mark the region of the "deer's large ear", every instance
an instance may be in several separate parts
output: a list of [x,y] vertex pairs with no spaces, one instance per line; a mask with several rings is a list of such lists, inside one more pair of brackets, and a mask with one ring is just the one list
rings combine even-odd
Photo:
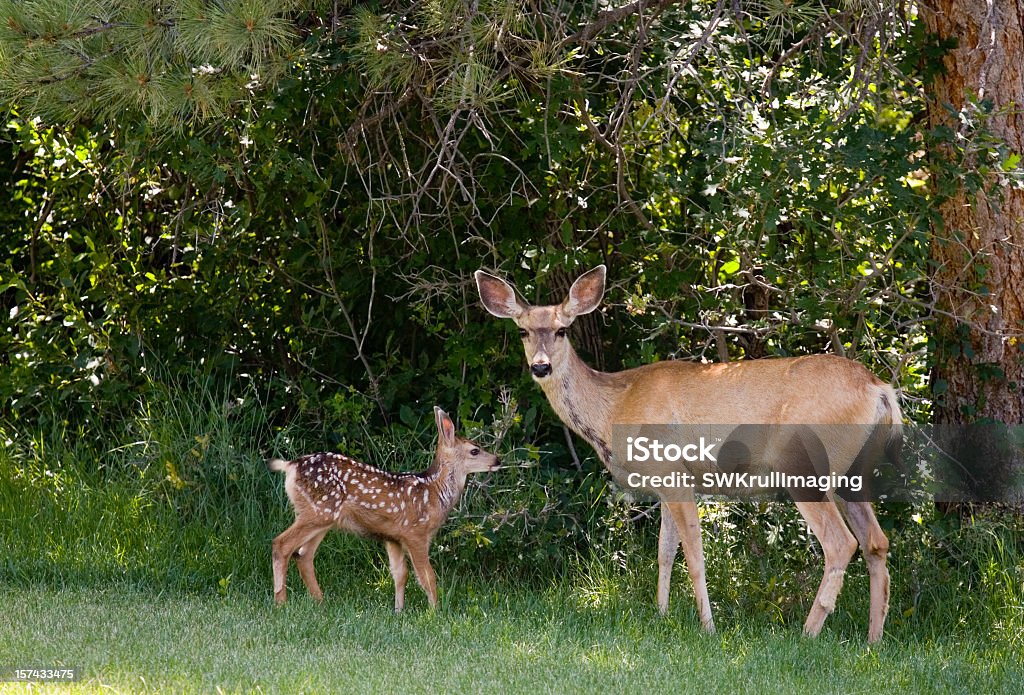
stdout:
[[488,312],[497,317],[515,319],[522,315],[527,307],[519,301],[512,286],[501,279],[478,269],[474,274],[482,303]]
[[444,410],[437,406],[434,407],[435,414],[435,418],[441,441],[450,446],[455,443],[455,427],[453,422]]
[[606,272],[606,266],[602,264],[578,277],[571,287],[568,296],[561,306],[561,310],[570,320],[593,311],[599,306],[604,292]]

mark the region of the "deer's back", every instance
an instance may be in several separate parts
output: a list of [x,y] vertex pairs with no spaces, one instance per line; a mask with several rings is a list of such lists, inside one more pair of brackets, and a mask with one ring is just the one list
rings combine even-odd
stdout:
[[293,462],[293,476],[286,486],[289,496],[299,513],[312,513],[322,521],[330,522],[344,530],[366,536],[390,539],[400,538],[411,529],[431,521],[428,509],[431,491],[420,475],[413,473],[393,473],[372,467],[340,454],[320,453],[301,457]]
[[757,424],[798,423],[805,424],[838,422],[871,423],[875,421],[878,393],[887,387],[860,363],[834,355],[812,355],[807,356],[706,364],[683,361],[663,361],[618,373],[624,387],[617,402],[613,416],[613,423],[746,423]]

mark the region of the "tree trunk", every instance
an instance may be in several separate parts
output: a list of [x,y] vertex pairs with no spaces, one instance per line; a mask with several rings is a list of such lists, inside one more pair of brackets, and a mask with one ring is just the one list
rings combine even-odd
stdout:
[[[972,423],[998,422],[1012,425],[1024,423],[1024,342],[1021,332],[1024,327],[1024,190],[999,180],[998,164],[976,186],[965,176],[939,207],[942,224],[936,224],[932,248],[934,290],[939,316],[932,387],[935,400],[935,422],[939,425],[957,426]],[[958,44],[943,57],[943,71],[930,83],[929,118],[932,128],[943,126],[960,135],[954,147],[980,145],[978,125],[1015,153],[1024,152],[1024,0],[929,0],[921,13],[930,32]],[[986,485],[979,495],[1024,507],[1024,491],[1018,483],[1024,467],[1020,449],[989,453],[991,430],[977,438],[977,430],[961,441],[961,451],[974,451],[976,460],[989,459],[988,470],[976,471],[976,478]],[[995,164],[980,154],[970,164],[976,167]],[[978,104],[992,104],[989,115],[978,109]],[[951,152],[936,152],[943,158]]]

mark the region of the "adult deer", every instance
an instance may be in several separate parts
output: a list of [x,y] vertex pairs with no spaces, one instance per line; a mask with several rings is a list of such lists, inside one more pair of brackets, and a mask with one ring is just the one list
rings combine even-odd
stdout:
[[[479,269],[475,276],[482,303],[493,316],[512,319],[519,328],[531,374],[543,390],[558,417],[594,448],[606,467],[621,482],[625,462],[616,459],[613,427],[697,423],[724,425],[845,425],[884,426],[888,451],[899,441],[902,419],[895,392],[858,363],[830,354],[712,364],[667,360],[611,374],[590,369],[575,353],[566,335],[575,318],[596,310],[604,293],[606,269],[602,264],[577,278],[562,304],[533,307],[518,297],[512,285]],[[889,544],[868,501],[844,501],[830,493],[817,500],[795,499],[798,509],[820,543],[824,557],[824,574],[804,627],[805,635],[816,636],[835,605],[847,566],[859,544],[869,569],[870,593],[869,643],[881,639],[888,606],[890,576],[885,565]],[[659,541],[657,602],[662,613],[667,610],[672,564],[681,540],[702,626],[709,632],[715,631],[707,589],[698,511],[693,488],[667,493],[655,490],[662,500],[663,511]],[[855,426],[823,444],[833,470],[844,472],[851,467],[870,434]],[[783,442],[768,440],[761,452],[786,451]],[[836,503],[842,505],[848,527]]]
[[469,473],[495,470],[500,466],[497,457],[470,441],[456,436],[454,424],[442,409],[434,407],[439,436],[434,461],[427,470],[417,473],[392,473],[369,466],[339,454],[322,453],[307,455],[291,461],[273,459],[266,464],[272,470],[286,473],[285,488],[296,515],[295,523],[274,539],[272,546],[275,601],[280,605],[286,601],[286,580],[289,561],[294,557],[306,589],[319,602],[323,597],[313,567],[314,556],[325,535],[333,528],[382,540],[386,547],[395,588],[395,612],[403,610],[407,576],[406,553],[411,558],[417,579],[427,595],[430,608],[437,604],[436,576],[429,560],[429,549],[433,538],[462,494]]

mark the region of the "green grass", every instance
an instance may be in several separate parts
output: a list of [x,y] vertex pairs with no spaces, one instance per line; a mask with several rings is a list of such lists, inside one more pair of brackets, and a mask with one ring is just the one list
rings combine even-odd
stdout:
[[[702,507],[709,590],[719,634],[701,633],[683,560],[676,563],[670,614],[662,619],[654,609],[657,519],[642,519],[610,491],[604,474],[569,475],[552,466],[517,467],[514,448],[500,451],[509,467],[473,483],[431,550],[441,589],[442,609],[429,613],[422,591],[410,581],[407,613],[392,615],[393,590],[380,544],[332,533],[317,556],[317,572],[328,601],[313,604],[292,569],[289,604],[277,610],[271,601],[270,540],[292,521],[280,480],[261,464],[266,453],[296,454],[317,438],[272,429],[259,408],[229,410],[206,392],[179,399],[172,388],[164,401],[150,399],[109,448],[98,450],[81,437],[0,431],[0,668],[61,666],[81,669],[82,681],[46,688],[63,692],[645,692],[968,692],[1019,692],[1024,674],[1024,519],[998,514],[967,520],[938,516],[931,507],[882,509],[891,544],[892,599],[884,640],[867,647],[868,579],[860,557],[851,563],[837,609],[815,641],[799,634],[821,575],[820,551],[791,505],[707,504]],[[422,430],[361,437],[370,461],[398,470],[426,463],[434,434],[428,421]],[[37,685],[0,683],[0,692],[37,692]]]
[[[5,551],[0,558],[0,668],[65,666],[81,669],[83,681],[59,688],[73,692],[300,692],[547,692],[635,692],[650,688],[705,692],[1018,692],[1024,676],[1019,654],[1024,643],[1023,566],[1014,527],[985,521],[944,530],[917,523],[892,533],[893,596],[886,635],[880,646],[867,647],[867,578],[860,558],[853,562],[837,609],[816,641],[799,634],[821,566],[799,537],[764,546],[753,523],[785,522],[785,516],[732,514],[741,544],[723,541],[730,532],[723,517],[705,528],[710,587],[719,635],[700,633],[684,565],[677,561],[669,617],[661,618],[654,609],[654,527],[626,528],[607,537],[592,529],[596,544],[583,552],[566,546],[562,569],[516,556],[522,548],[513,538],[483,549],[458,534],[458,514],[442,531],[432,553],[442,589],[442,609],[426,612],[423,592],[410,581],[408,612],[392,615],[392,589],[382,548],[373,542],[333,533],[317,557],[318,572],[328,600],[321,606],[310,601],[292,568],[289,603],[282,609],[272,607],[268,541],[290,521],[279,500],[268,504],[263,518],[239,504],[226,506],[221,515],[189,519],[144,483],[109,478],[105,485],[69,475],[57,483],[44,475],[30,484],[0,475],[0,540]],[[29,692],[29,685],[4,683],[0,691]],[[263,495],[274,501],[279,491],[268,482]]]
[[[457,597],[434,614],[418,606],[398,616],[388,610],[390,596],[383,591],[333,597],[322,606],[298,596],[282,609],[272,607],[268,593],[225,597],[169,595],[134,590],[66,591],[23,589],[5,591],[5,619],[0,627],[0,652],[11,665],[66,665],[81,669],[82,681],[66,687],[69,692],[115,691],[130,692],[384,692],[640,692],[649,688],[707,692],[995,692],[1018,693],[1024,681],[1020,662],[1002,646],[962,635],[923,641],[889,637],[878,647],[866,647],[861,636],[828,630],[815,641],[799,636],[799,623],[782,627],[727,626],[719,636],[702,635],[684,607],[661,619],[650,605],[634,603],[582,608],[567,585],[541,595],[530,592]],[[4,684],[5,691],[29,692],[29,685]]]
[[[435,614],[423,609],[418,588],[414,607],[399,616],[388,610],[391,596],[388,589],[337,592],[321,605],[297,595],[282,609],[273,608],[269,590],[226,597],[164,594],[114,587],[98,590],[4,589],[4,619],[0,624],[0,650],[5,666],[62,666],[80,669],[82,681],[60,687],[68,692],[300,692],[642,692],[652,689],[691,692],[987,692],[1018,692],[1024,676],[1019,660],[1002,645],[959,633],[935,639],[915,639],[905,631],[869,648],[861,636],[827,623],[820,639],[800,637],[798,625],[750,627],[733,623],[712,637],[699,632],[688,606],[677,606],[666,619],[657,616],[650,602],[628,601],[595,608],[580,607],[574,588],[566,584],[545,592],[519,591],[453,596]],[[29,685],[6,683],[4,692],[30,692]]]

